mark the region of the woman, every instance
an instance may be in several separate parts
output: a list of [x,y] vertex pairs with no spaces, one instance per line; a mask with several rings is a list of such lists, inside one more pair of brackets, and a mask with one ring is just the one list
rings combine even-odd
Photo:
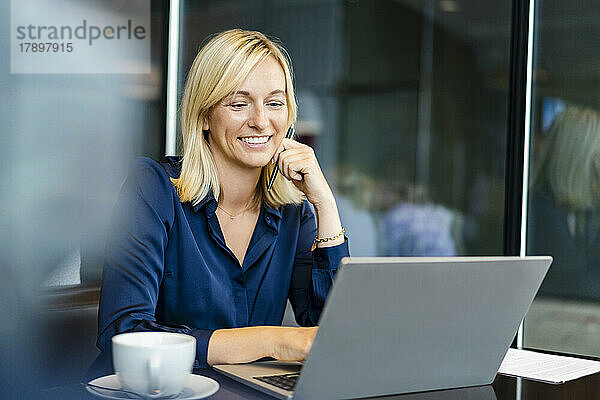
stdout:
[[[147,330],[184,332],[197,338],[197,367],[225,363],[245,363],[268,356],[282,360],[300,360],[306,357],[316,333],[318,319],[340,259],[349,253],[334,198],[311,148],[283,136],[296,117],[296,106],[290,65],[284,49],[258,32],[231,30],[217,35],[204,46],[193,62],[184,91],[181,113],[183,156],[160,164],[148,159],[140,159],[135,162],[121,192],[116,208],[114,233],[108,243],[100,305],[98,346],[104,354],[110,351],[111,337],[121,332]],[[308,328],[280,327],[288,297],[299,324]],[[280,172],[270,192],[266,188],[276,162]]]
[[600,300],[600,271],[598,264],[600,251],[600,114],[593,109],[569,106],[556,117],[549,129],[545,140],[541,148],[537,171],[535,176],[530,211],[530,231],[528,242],[528,251],[532,254],[551,254],[555,259],[539,292],[545,295],[572,298]]

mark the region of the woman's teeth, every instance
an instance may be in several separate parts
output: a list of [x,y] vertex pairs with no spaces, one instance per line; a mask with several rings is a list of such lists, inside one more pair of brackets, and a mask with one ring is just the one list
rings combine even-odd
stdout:
[[264,137],[245,137],[239,138],[246,143],[251,144],[262,144],[266,143],[269,139],[271,137],[267,136],[262,136]]

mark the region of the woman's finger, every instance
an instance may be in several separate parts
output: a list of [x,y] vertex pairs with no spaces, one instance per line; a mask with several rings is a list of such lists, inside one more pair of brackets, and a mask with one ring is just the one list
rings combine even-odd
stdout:
[[310,173],[312,169],[311,159],[307,157],[300,157],[293,160],[290,160],[287,166],[289,176],[295,180],[302,180],[305,176],[305,175]]
[[300,148],[294,148],[290,149],[287,149],[279,153],[277,161],[280,165],[280,169],[282,169],[286,163],[286,160],[290,161],[288,160],[294,159],[300,157],[305,157],[307,153],[306,149]]
[[284,138],[275,153],[271,161],[273,163],[277,162],[281,153],[285,151],[289,151],[293,152],[298,151],[308,151],[314,153],[311,147],[301,143],[297,142],[292,139]]
[[277,162],[281,153],[285,152],[288,154],[293,154],[297,152],[307,151],[306,150],[306,146],[303,145],[299,146],[294,146],[286,145],[282,143],[276,151],[272,159],[273,162]]
[[303,176],[297,172],[305,172],[310,162],[310,156],[304,151],[300,151],[290,154],[287,152],[290,150],[286,150],[280,157],[280,170],[288,179],[292,179],[301,180]]
[[303,148],[310,148],[310,147],[293,139],[285,138],[284,138],[281,143],[281,146],[285,147],[284,148],[284,149]]
[[290,168],[291,163],[292,163],[304,158],[301,154],[300,155],[296,155],[289,157],[281,157],[280,162],[280,171],[286,178],[291,180],[294,179],[295,172],[291,169]]

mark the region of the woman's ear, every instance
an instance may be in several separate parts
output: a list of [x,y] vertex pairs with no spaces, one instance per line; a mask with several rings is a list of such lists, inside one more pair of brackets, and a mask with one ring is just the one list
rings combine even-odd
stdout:
[[202,121],[202,131],[204,139],[207,143],[209,140],[209,131],[210,131],[209,127],[208,118],[204,118]]

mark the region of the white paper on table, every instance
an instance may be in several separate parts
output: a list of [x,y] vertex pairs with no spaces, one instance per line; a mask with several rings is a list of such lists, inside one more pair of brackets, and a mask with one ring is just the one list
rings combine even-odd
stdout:
[[518,349],[510,348],[507,353],[502,363],[498,372],[500,374],[545,382],[555,384],[559,384],[585,376],[600,372],[600,362],[572,357],[553,355]]

